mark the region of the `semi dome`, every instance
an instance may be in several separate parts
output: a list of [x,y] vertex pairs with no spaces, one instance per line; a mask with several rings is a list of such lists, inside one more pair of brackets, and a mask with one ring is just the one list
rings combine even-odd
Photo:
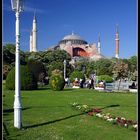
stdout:
[[80,36],[73,33],[69,35],[67,35],[58,43],[61,44],[65,44],[70,41],[72,45],[73,44],[88,44],[85,40],[80,37]]

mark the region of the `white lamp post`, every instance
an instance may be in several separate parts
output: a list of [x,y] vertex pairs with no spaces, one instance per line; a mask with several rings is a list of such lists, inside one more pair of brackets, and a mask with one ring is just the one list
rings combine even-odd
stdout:
[[64,60],[63,64],[64,62],[64,80],[66,77],[66,60]]
[[23,1],[21,0],[11,0],[12,10],[15,11],[16,21],[16,25],[15,29],[16,27],[15,33],[16,31],[16,49],[15,56],[16,54],[15,67],[15,93],[14,108],[14,127],[18,128],[19,129],[23,128],[22,127],[22,123],[21,112],[22,108],[21,104],[20,89],[20,53],[19,55],[20,51],[20,35],[19,20],[19,13],[22,11],[23,7]]

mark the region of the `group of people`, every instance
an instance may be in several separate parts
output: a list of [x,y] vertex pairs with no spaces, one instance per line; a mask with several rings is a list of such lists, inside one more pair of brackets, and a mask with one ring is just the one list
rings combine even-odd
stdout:
[[[73,87],[85,88],[84,87],[91,89],[95,89],[95,86],[96,82],[94,78],[87,79],[86,82],[84,79],[80,79],[76,78],[75,79],[72,84]],[[98,82],[99,87],[103,87],[105,90],[106,83],[105,85],[105,81],[101,81],[103,80],[99,81]],[[70,80],[71,79],[67,78],[65,80],[65,85],[66,87],[70,87]]]
[[86,87],[90,89],[94,89],[94,79],[92,78],[88,79],[90,80],[84,81],[84,79],[79,79],[78,81],[78,77],[77,79],[76,77],[73,83],[73,86],[79,86],[79,88],[81,88]]
[[80,78],[80,80],[77,79],[79,78],[75,78],[74,82],[73,83],[74,88],[75,86],[81,88],[85,87],[83,86],[84,84],[84,80]]
[[[75,78],[75,79],[72,84],[73,87],[77,87],[82,88],[84,87],[84,80],[82,79]],[[65,87],[70,87],[71,86],[70,81],[71,80],[67,77],[66,79],[65,77]]]

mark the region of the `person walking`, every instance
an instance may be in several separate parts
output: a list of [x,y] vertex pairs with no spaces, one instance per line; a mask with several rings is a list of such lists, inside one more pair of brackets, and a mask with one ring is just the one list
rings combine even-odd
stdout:
[[90,90],[91,86],[91,79],[89,79],[88,83],[88,87]]
[[91,82],[91,88],[94,89],[94,81],[92,77]]
[[105,91],[106,87],[106,81],[103,81],[104,89]]
[[80,88],[83,88],[83,79],[80,79]]
[[94,81],[92,77],[89,81],[89,89],[94,89]]

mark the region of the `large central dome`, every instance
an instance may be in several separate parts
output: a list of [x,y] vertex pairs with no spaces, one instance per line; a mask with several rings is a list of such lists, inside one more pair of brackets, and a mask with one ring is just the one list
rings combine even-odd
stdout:
[[66,44],[67,42],[71,42],[71,44],[87,44],[87,42],[78,35],[77,35],[73,33],[69,35],[67,35],[58,43],[61,44]]
[[67,35],[61,40],[70,40],[68,39],[73,40],[83,40],[81,37],[72,33],[71,35]]

